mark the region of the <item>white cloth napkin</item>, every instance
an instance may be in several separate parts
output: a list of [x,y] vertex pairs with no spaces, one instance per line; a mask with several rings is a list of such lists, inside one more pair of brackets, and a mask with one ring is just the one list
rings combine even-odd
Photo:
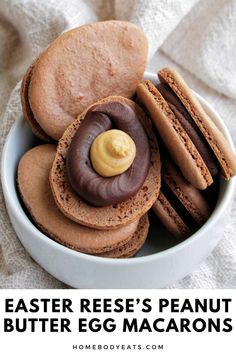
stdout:
[[[137,0],[90,0],[86,1],[80,0],[0,0],[0,143],[1,151],[8,132],[13,122],[21,113],[21,109],[19,95],[20,81],[25,70],[35,56],[63,31],[87,23],[112,18],[134,22],[144,30],[149,40],[149,71],[155,72],[164,66],[171,65],[175,67],[183,74],[190,86],[206,98],[221,114],[230,130],[234,141],[236,141],[236,126],[233,121],[236,110],[236,4],[235,0],[151,0],[147,1]],[[63,288],[67,286],[52,277],[37,265],[24,250],[17,238],[13,230],[6,212],[2,192],[0,192],[0,288]],[[174,284],[169,285],[173,288],[212,288],[233,287],[236,273],[236,200],[233,205],[230,222],[224,233],[221,241],[213,253],[188,276]]]

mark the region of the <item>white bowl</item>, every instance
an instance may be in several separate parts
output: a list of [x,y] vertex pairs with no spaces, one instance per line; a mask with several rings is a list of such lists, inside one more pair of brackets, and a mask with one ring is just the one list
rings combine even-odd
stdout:
[[[19,198],[16,186],[16,173],[19,160],[22,155],[35,144],[35,138],[23,117],[19,117],[13,126],[7,138],[2,156],[2,183],[7,209],[13,226],[22,244],[36,262],[56,278],[75,288],[162,288],[185,276],[211,252],[221,238],[224,226],[228,221],[229,212],[234,190],[234,179],[228,182],[220,180],[219,194],[216,206],[209,219],[197,232],[187,239],[181,242],[171,237],[159,224],[151,228],[150,237],[136,257],[129,259],[111,259],[88,255],[66,248],[43,234],[28,218]],[[228,131],[219,115],[202,97],[195,93],[206,111],[220,128],[233,148],[233,144]],[[145,77],[152,80],[155,84],[157,80],[154,74],[146,73]]]

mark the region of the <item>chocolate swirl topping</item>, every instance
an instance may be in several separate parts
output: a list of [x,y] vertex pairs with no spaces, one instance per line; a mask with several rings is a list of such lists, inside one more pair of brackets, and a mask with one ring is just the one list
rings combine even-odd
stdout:
[[[94,106],[87,112],[82,123],[73,138],[68,150],[66,165],[69,182],[74,191],[87,202],[95,206],[104,206],[116,204],[126,200],[135,195],[143,184],[148,173],[150,161],[150,149],[147,135],[138,117],[138,113],[126,104],[115,101]],[[113,128],[120,129],[127,133],[134,140],[136,147],[136,156],[133,163],[127,171],[115,177],[103,177],[96,173],[92,166],[90,159],[90,149],[94,140],[99,134]]]

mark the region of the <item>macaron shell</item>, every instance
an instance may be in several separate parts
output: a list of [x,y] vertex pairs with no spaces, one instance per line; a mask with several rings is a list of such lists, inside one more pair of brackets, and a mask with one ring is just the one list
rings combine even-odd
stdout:
[[188,236],[190,232],[190,230],[188,227],[181,218],[161,191],[160,192],[159,196],[153,206],[153,210],[157,216],[158,218],[166,228],[169,231],[175,236],[178,237]]
[[228,180],[229,179],[236,174],[236,158],[228,142],[224,136],[214,123],[206,113],[201,105],[198,100],[194,96],[189,88],[183,79],[174,69],[170,68],[163,68],[158,74],[160,81],[167,83],[179,98],[184,105],[195,122],[198,126],[214,153],[220,164],[223,176]]
[[100,256],[112,258],[127,258],[132,256],[136,254],[141,248],[145,242],[148,234],[149,226],[148,214],[144,214],[139,221],[138,227],[132,237],[128,242],[121,246],[113,250],[100,254],[98,255]]
[[186,179],[191,182],[192,185],[199,189],[206,189],[213,181],[211,174],[198,151],[186,132],[183,128],[165,100],[157,89],[150,81],[147,80],[137,86],[137,95],[148,111],[157,129],[173,160],[174,160],[181,170]]
[[147,40],[144,32],[132,23],[120,21],[106,21],[86,25],[76,28],[64,33],[55,40],[42,54],[34,67],[29,88],[29,97],[30,105],[36,119],[43,131],[55,140],[59,140],[66,129],[81,112],[94,102],[112,94],[131,98],[134,94],[137,84],[142,80],[147,60]]
[[49,180],[49,174],[56,152],[56,146],[49,144],[38,146],[30,150],[21,158],[18,169],[18,184],[21,195],[25,205],[39,228],[53,239],[70,248],[87,253],[95,254],[102,253],[121,247],[132,239],[138,226],[139,221],[137,220],[126,226],[112,230],[105,231],[101,230],[94,230],[78,224],[65,217],[56,206],[51,190]]
[[209,216],[211,211],[207,202],[200,191],[192,186],[189,182],[185,180],[181,173],[173,163],[169,160],[165,159],[162,165],[162,177],[164,181],[165,181],[172,191],[178,198],[192,216],[197,223],[201,225],[206,221]]
[[118,227],[122,225],[128,224],[139,218],[149,210],[158,196],[160,188],[160,166],[161,168],[159,149],[149,118],[144,113],[139,106],[132,101],[121,97],[112,96],[95,103],[96,104],[114,101],[124,103],[138,111],[141,121],[149,138],[151,154],[151,159],[150,168],[146,179],[142,187],[135,196],[122,203],[105,207],[94,207],[86,203],[77,195],[73,191],[68,182],[65,163],[68,147],[74,135],[85,115],[87,110],[81,114],[75,122],[67,129],[59,142],[56,157],[53,164],[50,176],[51,185],[56,203],[60,209],[66,216],[80,224],[99,229],[109,229]]
[[24,116],[33,132],[39,139],[44,141],[47,142],[51,142],[52,139],[46,134],[35,119],[29,103],[29,99],[28,94],[31,78],[35,64],[38,60],[38,58],[33,61],[33,62],[29,67],[24,76],[22,80],[21,89],[21,101],[22,109]]

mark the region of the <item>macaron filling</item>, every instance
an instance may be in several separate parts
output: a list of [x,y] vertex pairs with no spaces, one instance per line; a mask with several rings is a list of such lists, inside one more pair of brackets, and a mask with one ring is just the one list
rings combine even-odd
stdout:
[[[66,159],[66,167],[68,179],[73,191],[90,204],[94,206],[106,206],[116,204],[126,200],[135,195],[142,186],[147,176],[150,165],[150,148],[148,138],[144,128],[141,123],[137,112],[124,103],[116,102],[110,102],[97,105],[88,110],[83,121],[76,132],[69,146]],[[90,158],[90,153],[94,140],[101,134],[112,129],[117,129],[127,133],[134,143],[136,148],[136,152],[135,157],[130,167],[120,174],[112,177],[105,177],[96,172]]]
[[191,232],[195,231],[199,226],[198,224],[191,214],[174,193],[168,185],[163,179],[162,181],[161,190],[163,194],[169,202],[173,208],[182,220],[187,227],[191,230]]
[[219,171],[219,164],[211,149],[203,135],[198,127],[194,121],[181,101],[169,86],[168,84],[162,83],[157,84],[157,88],[161,94],[168,104],[170,108],[175,115],[181,125],[186,132],[198,151],[205,163],[211,173],[212,177],[216,176]]

